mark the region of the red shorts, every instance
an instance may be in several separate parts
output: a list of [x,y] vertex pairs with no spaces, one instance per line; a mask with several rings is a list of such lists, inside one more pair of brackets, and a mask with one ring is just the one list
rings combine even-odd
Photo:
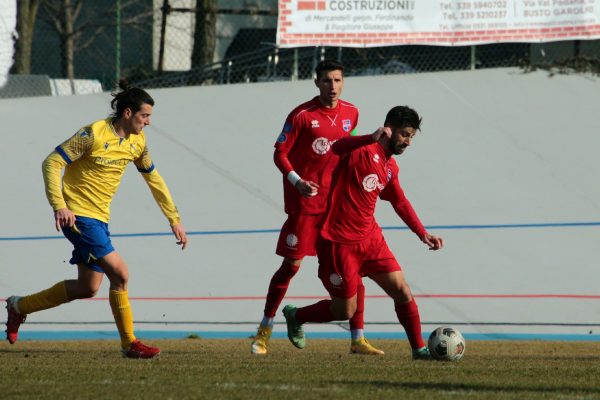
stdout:
[[301,259],[305,256],[317,256],[316,246],[318,237],[319,239],[320,230],[327,214],[290,214],[284,224],[280,232],[276,250],[276,254],[286,258],[297,259]]
[[319,276],[324,286],[332,297],[343,298],[350,298],[355,295],[361,278],[365,276],[371,276],[381,273],[388,273],[402,270],[388,246],[381,232],[375,232],[370,238],[358,243],[346,244],[333,242],[321,238],[318,245],[319,267]]

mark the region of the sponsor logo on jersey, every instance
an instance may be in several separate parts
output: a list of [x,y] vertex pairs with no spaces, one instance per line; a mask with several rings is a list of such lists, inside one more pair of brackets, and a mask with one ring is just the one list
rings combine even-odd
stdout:
[[342,283],[343,280],[341,276],[335,273],[332,273],[329,278],[330,283],[334,286],[337,287],[339,287]]
[[296,235],[292,234],[288,234],[286,237],[286,245],[291,248],[295,248],[297,246],[298,242],[298,238]]
[[94,159],[94,163],[107,166],[127,166],[130,161],[131,160],[125,159],[112,159],[101,157],[97,157]]
[[104,147],[105,151],[108,149],[109,145],[109,143],[107,142],[105,142]]
[[381,184],[379,181],[378,175],[376,174],[369,174],[362,180],[363,187],[367,192],[371,192],[377,189],[382,190],[384,189],[385,185]]
[[389,169],[387,171],[387,180],[389,183],[392,178],[392,171],[393,170]]
[[342,120],[342,126],[344,131],[346,132],[350,132],[351,128],[352,128],[351,124],[351,120],[347,119],[343,119],[345,120]]
[[311,127],[313,128],[317,128],[321,127],[319,125],[319,121],[317,120],[312,120],[311,123]]
[[330,150],[332,142],[330,142],[327,138],[321,137],[316,139],[315,139],[312,144],[312,148],[315,153],[319,155],[323,155],[325,154]]
[[279,143],[284,143],[287,139],[287,134],[283,132],[278,136],[277,141]]

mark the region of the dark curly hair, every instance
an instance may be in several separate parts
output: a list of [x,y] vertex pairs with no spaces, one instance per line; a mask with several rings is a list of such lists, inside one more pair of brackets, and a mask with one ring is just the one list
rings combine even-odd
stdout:
[[111,103],[111,107],[114,111],[111,116],[115,118],[120,118],[126,108],[130,108],[134,114],[141,109],[143,104],[148,104],[154,107],[154,100],[145,90],[129,85],[125,79],[120,79],[119,84],[120,92],[112,93],[110,94],[114,97]]
[[394,128],[404,128],[409,127],[419,131],[422,120],[421,118],[415,110],[407,106],[394,106],[387,114],[385,120],[385,124],[389,124]]

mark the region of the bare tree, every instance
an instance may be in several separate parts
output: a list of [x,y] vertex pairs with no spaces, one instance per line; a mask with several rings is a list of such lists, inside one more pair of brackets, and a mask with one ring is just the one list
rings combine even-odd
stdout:
[[74,27],[81,10],[84,0],[46,0],[43,5],[52,24],[59,36],[60,40],[60,45],[63,76],[69,79],[74,79],[74,62],[75,42],[82,30],[75,31]]
[[207,64],[212,64],[216,45],[216,20],[218,8],[217,7],[217,0],[197,0],[195,19],[194,44],[191,62],[193,67],[200,67]]
[[[59,37],[61,45],[61,59],[63,76],[69,79],[74,79],[75,75],[74,62],[76,54],[94,44],[95,40],[99,38],[100,34],[107,30],[114,29],[116,24],[115,16],[117,4],[112,7],[103,9],[101,13],[97,12],[87,13],[81,13],[84,6],[85,0],[41,0],[44,8],[46,21],[54,29]],[[121,25],[136,29],[144,29],[143,24],[144,19],[152,15],[153,11],[151,8],[135,12],[120,21]],[[128,8],[141,8],[142,0],[121,0],[120,5],[121,10]],[[93,2],[88,2],[90,10],[94,6]]]
[[44,0],[17,0],[17,23],[16,28],[18,35],[18,39],[15,43],[15,52],[14,63],[12,68],[12,72],[18,74],[29,74],[31,71],[31,58],[33,34],[38,10],[40,3]]

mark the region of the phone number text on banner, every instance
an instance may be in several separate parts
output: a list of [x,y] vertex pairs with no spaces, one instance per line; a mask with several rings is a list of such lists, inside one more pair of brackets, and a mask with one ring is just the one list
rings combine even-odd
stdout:
[[444,46],[480,44],[502,42],[538,42],[600,38],[600,0],[279,0],[279,11],[277,35],[277,43],[280,47],[321,46],[371,47],[405,44],[440,45]]

